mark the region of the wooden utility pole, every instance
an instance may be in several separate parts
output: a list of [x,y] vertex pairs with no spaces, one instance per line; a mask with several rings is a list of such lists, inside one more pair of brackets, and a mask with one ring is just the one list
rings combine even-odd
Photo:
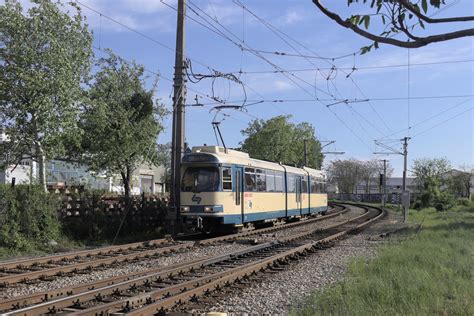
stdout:
[[172,136],[172,157],[171,162],[172,174],[171,201],[172,206],[170,220],[175,222],[179,219],[180,197],[181,167],[181,160],[185,150],[184,146],[185,136],[185,111],[184,107],[186,95],[185,69],[186,65],[184,53],[185,47],[185,16],[186,0],[178,0],[177,21],[176,47],[175,58],[174,88],[173,103],[173,113]]

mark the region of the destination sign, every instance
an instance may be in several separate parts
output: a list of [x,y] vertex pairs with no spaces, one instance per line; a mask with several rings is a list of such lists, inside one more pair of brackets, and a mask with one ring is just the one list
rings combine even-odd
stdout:
[[215,157],[211,155],[205,154],[188,154],[183,157],[183,162],[192,162],[196,163],[196,162],[200,163],[209,162],[218,162],[218,159]]

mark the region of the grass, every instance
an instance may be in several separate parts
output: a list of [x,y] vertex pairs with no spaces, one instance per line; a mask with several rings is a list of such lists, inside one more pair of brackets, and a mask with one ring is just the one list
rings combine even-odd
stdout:
[[437,212],[432,208],[419,211],[411,210],[410,221],[423,224],[420,233],[413,232],[397,237],[383,247],[376,258],[369,261],[363,258],[354,259],[349,265],[346,278],[322,292],[315,292],[305,301],[304,305],[292,310],[291,315],[474,315],[474,206],[457,206],[447,212]]

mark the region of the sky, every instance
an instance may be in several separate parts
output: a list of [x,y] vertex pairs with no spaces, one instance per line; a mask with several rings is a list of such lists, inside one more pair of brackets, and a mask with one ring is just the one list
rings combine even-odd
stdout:
[[[254,119],[267,119],[279,115],[290,115],[293,123],[308,122],[314,126],[318,137],[322,140],[336,142],[323,149],[329,151],[344,151],[343,155],[327,154],[324,165],[333,159],[388,159],[394,168],[394,176],[402,176],[403,158],[400,154],[388,155],[373,154],[387,150],[375,145],[374,140],[388,140],[387,144],[397,150],[401,149],[401,137],[411,137],[408,147],[408,165],[412,165],[413,160],[426,157],[447,157],[454,167],[474,164],[473,153],[474,90],[473,73],[473,38],[466,38],[432,44],[425,47],[411,50],[380,44],[380,48],[363,55],[355,53],[362,47],[372,42],[338,25],[320,12],[310,0],[239,0],[245,9],[235,0],[188,0],[185,56],[190,59],[195,74],[210,74],[213,69],[223,73],[234,73],[243,84],[227,79],[203,79],[198,83],[187,83],[186,140],[190,146],[217,143],[211,122],[218,120],[227,147],[238,147],[243,138],[241,131]],[[102,49],[109,48],[124,59],[143,64],[148,71],[150,87],[156,74],[160,74],[156,96],[171,110],[172,81],[174,68],[176,25],[176,0],[79,0],[94,36],[95,57],[106,56]],[[474,2],[470,0],[448,0],[449,7],[440,12],[430,11],[438,17],[465,15],[473,15]],[[357,7],[347,8],[347,0],[334,1],[324,0],[325,4],[345,17],[356,11]],[[212,108],[217,105],[212,96],[233,105],[247,105],[244,110],[227,110],[218,112]],[[158,142],[165,143],[171,140],[171,116],[164,120],[165,130],[159,137]],[[424,34],[450,31],[464,26],[443,26],[420,31]],[[340,104],[333,99],[360,101]],[[276,74],[275,69],[291,71]],[[201,106],[194,106],[196,95]],[[225,38],[212,30],[228,34]],[[284,101],[256,103],[263,100],[267,101],[280,100]],[[278,55],[273,52],[284,52],[288,55]],[[239,45],[249,48],[243,51]],[[363,8],[359,12],[369,12]]]

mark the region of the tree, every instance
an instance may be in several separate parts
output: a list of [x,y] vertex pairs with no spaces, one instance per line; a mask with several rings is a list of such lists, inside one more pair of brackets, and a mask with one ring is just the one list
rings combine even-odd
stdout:
[[10,140],[2,144],[3,162],[5,166],[18,164],[23,158],[30,158],[39,162],[39,181],[46,191],[45,158],[63,155],[67,145],[65,140],[76,141],[79,106],[83,93],[81,86],[89,72],[92,54],[91,47],[92,37],[85,24],[79,7],[73,2],[69,6],[75,12],[67,14],[64,6],[50,0],[32,0],[34,6],[25,13],[18,2],[10,0],[0,7],[0,124],[4,129]]
[[165,170],[164,179],[161,180],[166,184],[166,188],[170,188],[171,186],[171,156],[172,152],[171,151],[172,147],[171,143],[168,143],[164,144],[159,144],[158,147],[157,160],[159,164],[159,165],[163,166],[164,170]]
[[[466,26],[471,26],[470,21],[474,21],[474,16],[449,17],[445,18],[432,18],[428,13],[429,9],[439,9],[446,4],[444,0],[401,0],[394,1],[376,0],[370,0],[370,13],[354,14],[345,19],[336,13],[329,10],[321,3],[321,0],[313,0],[313,2],[320,11],[338,24],[353,31],[358,34],[373,41],[373,44],[362,48],[360,53],[365,53],[371,50],[372,47],[378,48],[378,43],[383,43],[406,48],[416,48],[425,46],[432,43],[450,40],[474,35],[474,29]],[[413,31],[419,27],[425,29],[425,25],[440,24],[444,25],[457,23],[457,25],[464,23],[466,27],[466,28],[455,31],[425,36],[418,34]],[[348,6],[359,4],[363,11],[367,13],[368,0],[347,0]],[[405,40],[393,38],[400,34],[405,36]],[[373,26],[374,19],[376,23],[375,29]],[[365,31],[361,26],[363,23]]]
[[[362,180],[365,181],[366,187],[366,193],[370,193],[369,186],[370,188],[370,182],[374,179],[378,179],[380,174],[384,173],[383,160],[374,159],[366,161],[360,161],[361,166],[360,167]],[[386,177],[389,178],[393,172],[393,168],[391,167],[390,162],[386,162]]]
[[279,116],[266,120],[253,120],[246,129],[240,132],[247,138],[240,143],[242,151],[247,152],[253,158],[283,163],[289,165],[304,166],[304,141],[307,140],[308,162],[308,167],[320,169],[323,160],[323,156],[321,152],[321,146],[319,140],[316,138],[314,128],[311,124],[304,122],[297,125],[289,122],[290,116]]
[[109,57],[100,59],[97,63],[98,70],[94,77],[94,81],[89,92],[90,104],[86,106],[81,119],[81,126],[84,131],[84,137],[82,143],[83,153],[82,158],[91,170],[98,172],[106,172],[110,175],[120,174],[124,188],[125,198],[129,200],[131,189],[131,182],[133,171],[142,163],[158,164],[156,138],[163,129],[161,119],[167,114],[163,106],[154,102],[152,98],[154,91],[145,89],[144,67],[140,65],[126,62],[109,51]]
[[465,197],[470,198],[471,179],[473,175],[473,169],[465,165],[456,170],[453,170],[446,180],[447,187],[450,193],[458,197]]
[[425,207],[433,205],[441,196],[441,192],[440,190],[443,183],[442,175],[446,173],[451,168],[450,163],[446,158],[424,158],[415,160],[412,169],[416,177],[416,183],[422,193],[421,196],[421,205]]
[[332,160],[326,170],[329,182],[337,184],[338,188],[341,193],[354,193],[358,183],[363,179],[363,165],[360,161],[353,159],[347,159],[343,160]]

